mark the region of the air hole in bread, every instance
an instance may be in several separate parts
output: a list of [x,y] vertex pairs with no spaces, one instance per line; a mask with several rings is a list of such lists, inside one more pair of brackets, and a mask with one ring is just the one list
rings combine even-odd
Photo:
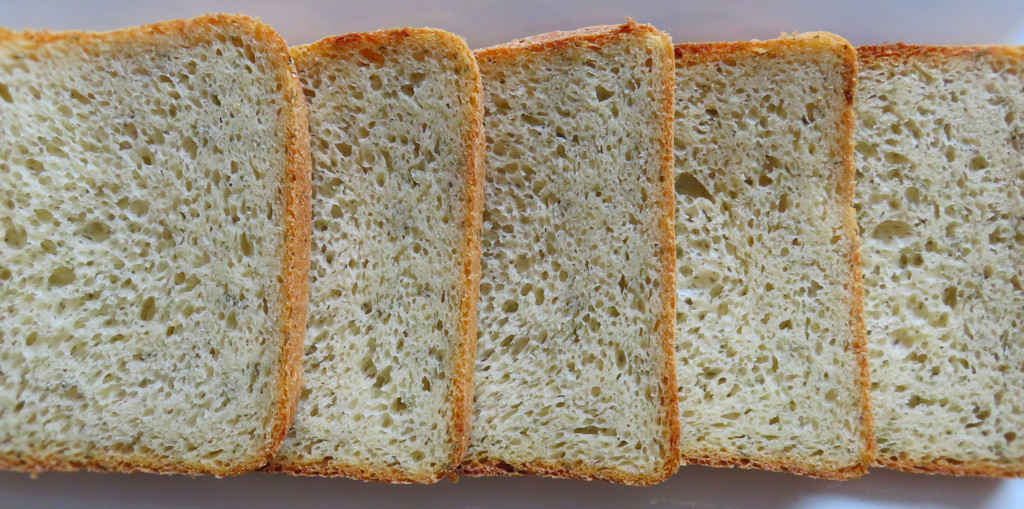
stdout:
[[4,241],[10,248],[18,249],[24,246],[27,241],[27,234],[25,229],[19,225],[15,224],[8,219],[4,220],[7,224],[4,230]]
[[72,283],[75,279],[75,272],[71,267],[63,266],[52,271],[48,279],[48,285],[51,287],[61,287]]
[[970,161],[970,169],[975,171],[984,169],[988,168],[989,164],[988,160],[984,156],[980,155],[975,155]]
[[0,83],[0,99],[8,103],[13,103],[14,100],[7,85],[3,83]]
[[96,221],[92,221],[85,225],[81,233],[85,237],[94,242],[102,242],[111,236],[111,231],[108,225],[104,223]]
[[696,198],[703,198],[708,200],[714,202],[714,198],[708,191],[706,187],[697,179],[692,175],[688,173],[681,173],[676,177],[675,186],[676,193]]
[[140,320],[147,321],[152,320],[156,314],[156,310],[155,299],[152,295],[143,299],[141,307],[139,316]]
[[873,230],[871,235],[873,238],[885,241],[892,241],[896,239],[908,237],[912,234],[913,230],[911,226],[904,221],[889,220],[878,224]]
[[370,75],[369,80],[370,86],[372,90],[377,91],[381,90],[383,86],[383,83],[380,77],[376,75]]

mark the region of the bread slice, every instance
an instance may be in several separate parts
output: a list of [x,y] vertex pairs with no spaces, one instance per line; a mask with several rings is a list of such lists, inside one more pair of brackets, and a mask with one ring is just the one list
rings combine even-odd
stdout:
[[861,47],[856,150],[860,176],[857,186],[858,215],[864,238],[865,304],[872,378],[871,394],[877,417],[878,464],[900,470],[961,475],[1024,476],[1024,351],[1024,66],[1024,47],[938,47],[895,45]]
[[229,475],[261,467],[276,451],[288,427],[298,386],[305,316],[309,223],[309,152],[305,105],[283,41],[268,27],[247,17],[218,15],[102,33],[3,32],[0,36],[0,337],[0,468],[28,471],[77,469]]
[[682,462],[776,470],[827,478],[849,478],[865,473],[872,452],[856,223],[853,211],[852,108],[856,71],[855,50],[839,36],[818,32],[765,41],[676,45],[675,191],[678,282],[676,344],[680,418],[684,431],[680,449]]
[[309,102],[314,168],[311,304],[305,362],[305,384],[294,425],[280,453],[266,469],[295,474],[340,476],[388,482],[435,482],[458,466],[468,440],[479,277],[479,238],[483,185],[482,91],[476,62],[463,40],[442,30],[407,28],[333,37],[291,49]]
[[507,475],[524,473],[651,485],[676,471],[677,424],[672,350],[674,273],[671,178],[672,53],[669,37],[651,27],[630,22],[624,25],[592,27],[572,32],[546,34],[476,51],[485,89],[488,181],[485,186],[480,322],[472,436],[463,471],[471,475]]

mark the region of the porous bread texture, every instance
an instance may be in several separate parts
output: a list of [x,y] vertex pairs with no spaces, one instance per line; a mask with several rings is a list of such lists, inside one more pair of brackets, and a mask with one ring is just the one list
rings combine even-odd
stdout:
[[860,302],[857,237],[852,208],[851,115],[855,70],[854,50],[845,40],[828,33],[811,33],[767,41],[676,45],[675,165],[677,264],[676,368],[678,377],[682,462],[777,470],[828,478],[845,478],[864,474],[869,461],[871,441]]
[[856,153],[858,170],[857,207],[864,240],[865,305],[872,376],[871,394],[877,417],[878,464],[896,469],[961,475],[1024,476],[1024,397],[1024,109],[1024,47],[930,47],[895,45],[861,48]]
[[0,41],[0,297],[0,467],[27,471],[87,469],[229,475],[260,467],[276,451],[289,424],[297,382],[304,321],[308,251],[309,175],[305,107],[282,40],[269,28],[249,18],[223,14],[105,33],[4,32]]
[[485,188],[480,320],[472,435],[463,471],[471,475],[534,474],[642,484],[656,483],[675,472],[677,429],[671,340],[674,303],[671,167],[672,54],[668,37],[646,25],[631,22],[620,26],[595,27],[575,32],[548,34],[476,52],[485,88],[488,179]]
[[280,453],[267,469],[298,474],[343,476],[389,482],[434,482],[458,466],[467,441],[479,269],[479,234],[482,199],[482,101],[479,74],[472,53],[461,39],[444,31],[429,29],[397,29],[331,38],[292,49],[309,104],[314,166],[311,301],[304,371],[305,385],[292,429]]

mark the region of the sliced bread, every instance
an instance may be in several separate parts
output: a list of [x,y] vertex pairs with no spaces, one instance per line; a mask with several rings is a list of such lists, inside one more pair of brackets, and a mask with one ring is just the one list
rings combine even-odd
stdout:
[[872,376],[871,395],[877,418],[878,464],[902,470],[963,475],[1024,476],[1024,218],[1024,47],[932,47],[893,45],[860,48],[856,148],[858,168],[857,205],[864,241],[865,310]]
[[30,471],[84,469],[226,475],[259,468],[275,453],[289,425],[298,386],[305,314],[309,224],[309,153],[305,105],[284,43],[269,27],[246,17],[218,15],[103,33],[3,32],[0,36],[0,345],[0,468]]
[[681,462],[778,470],[826,478],[847,478],[865,473],[872,449],[861,311],[857,229],[853,212],[852,111],[856,65],[854,49],[842,38],[826,33],[810,33],[767,41],[676,45],[675,189],[676,193],[677,285],[676,348],[680,419],[684,432],[680,444]]
[[471,475],[530,474],[642,484],[658,482],[675,472],[678,432],[672,352],[674,277],[671,170],[672,50],[668,37],[650,26],[631,23],[541,35],[476,52],[484,82],[488,180],[485,186],[479,345],[476,367],[472,437],[462,471]]
[[296,474],[340,476],[388,482],[434,482],[459,465],[468,438],[479,275],[479,237],[483,176],[482,95],[475,58],[461,38],[437,29],[397,29],[329,38],[291,50],[309,103],[313,156],[313,213],[311,298],[304,370],[305,382],[294,425],[280,453],[266,469]]

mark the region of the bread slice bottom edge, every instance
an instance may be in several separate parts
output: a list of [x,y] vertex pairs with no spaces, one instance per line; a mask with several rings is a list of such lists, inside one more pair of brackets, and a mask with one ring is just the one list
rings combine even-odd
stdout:
[[916,460],[910,458],[894,460],[878,457],[872,466],[892,470],[914,473],[937,475],[1007,478],[1024,478],[1024,457],[1016,463],[1003,463],[992,461],[961,461],[948,458],[924,458]]
[[433,484],[445,478],[458,478],[457,469],[453,468],[442,470],[422,472],[415,472],[404,469],[385,466],[368,466],[364,464],[353,464],[331,460],[313,461],[291,461],[277,458],[259,471],[270,474],[282,474],[299,477],[317,477],[346,478],[362,481],[367,481],[394,484]]
[[698,455],[681,455],[680,466],[695,465],[713,467],[751,469],[781,472],[822,479],[833,480],[848,480],[867,475],[870,462],[867,458],[862,456],[861,461],[844,467],[833,469],[815,467],[802,461],[796,461],[790,458],[782,457],[742,457],[738,455],[730,454],[715,453],[704,456]]
[[211,475],[219,478],[239,475],[259,469],[269,461],[276,450],[262,445],[243,459],[228,466],[216,466],[193,461],[180,461],[166,460],[152,456],[107,454],[103,457],[88,459],[68,459],[56,455],[41,457],[28,455],[20,457],[0,456],[0,470],[28,473],[33,475],[45,472],[74,472],[79,471],[121,473],[146,473],[166,475]]
[[522,463],[510,463],[499,460],[471,460],[463,462],[459,469],[460,474],[470,477],[540,476],[544,477],[590,481],[605,481],[619,484],[637,486],[649,486],[657,484],[671,477],[675,472],[675,462],[667,459],[660,466],[658,471],[650,475],[639,474],[615,468],[596,468],[582,461],[570,462],[559,462],[539,460]]

